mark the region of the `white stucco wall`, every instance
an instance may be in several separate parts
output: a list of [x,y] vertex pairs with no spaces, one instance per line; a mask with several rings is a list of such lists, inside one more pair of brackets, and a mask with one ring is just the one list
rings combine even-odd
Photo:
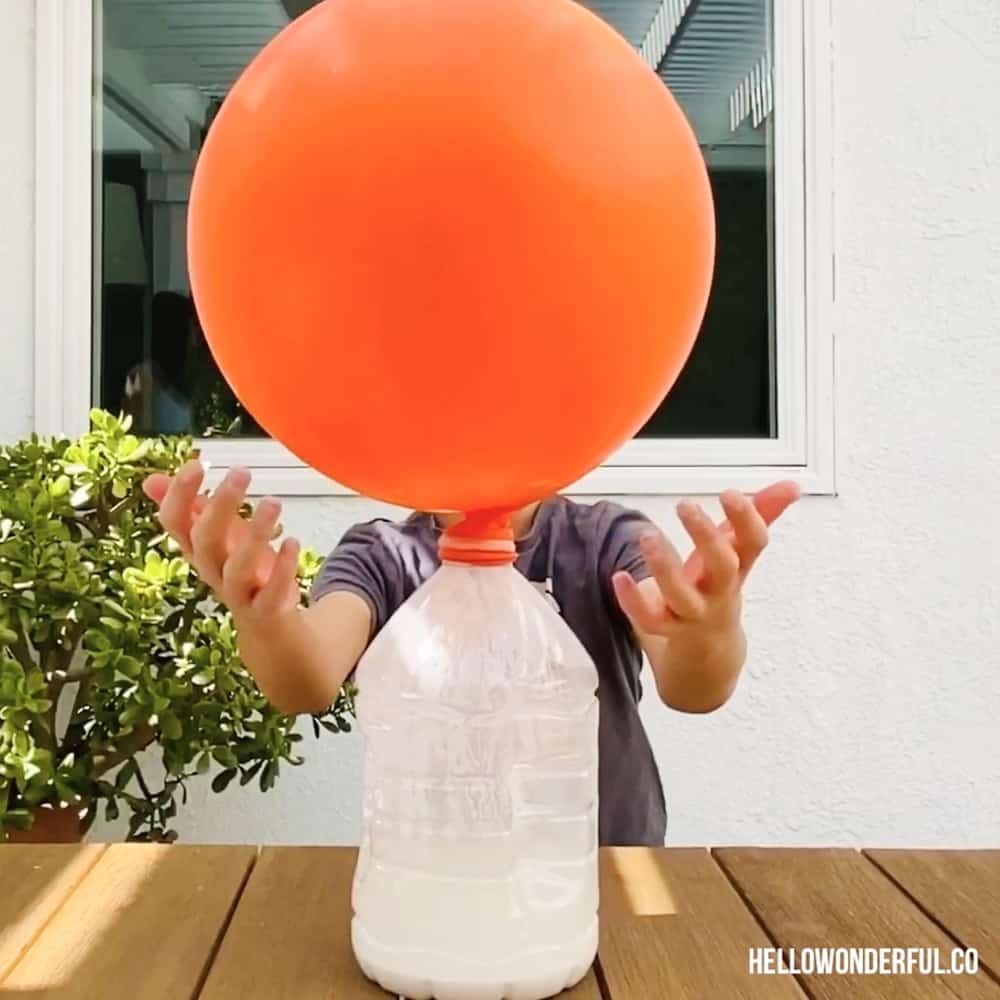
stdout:
[[32,420],[33,352],[32,327],[34,310],[33,295],[34,99],[34,22],[32,0],[8,0],[0,13],[0,183],[0,441],[30,433]]
[[[744,682],[728,708],[710,717],[683,717],[647,702],[645,713],[667,789],[672,844],[1000,845],[1000,575],[993,462],[1000,442],[1000,404],[992,385],[1000,368],[1000,339],[996,334],[1000,289],[1000,210],[992,181],[1000,159],[1000,142],[981,101],[998,83],[1000,23],[992,0],[837,0],[835,38],[838,498],[805,500],[776,531],[773,548],[754,574],[746,607],[752,648]],[[0,437],[9,438],[30,426],[32,89],[30,0],[6,0],[0,37],[0,172],[0,322],[5,348],[0,373]],[[268,796],[234,790],[219,798],[198,789],[179,826],[188,840],[317,842],[357,840],[360,745],[355,737],[329,737],[316,744],[309,735],[303,746],[310,760]],[[310,545],[329,548],[345,527],[379,509],[365,501],[291,501],[286,521]],[[625,500],[648,511],[677,538],[670,499]]]

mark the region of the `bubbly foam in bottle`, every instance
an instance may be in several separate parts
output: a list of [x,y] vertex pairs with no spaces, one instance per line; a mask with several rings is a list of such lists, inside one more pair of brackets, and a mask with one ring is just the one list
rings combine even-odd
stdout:
[[563,620],[512,566],[513,546],[508,537],[470,544],[448,534],[442,567],[401,607],[376,638],[358,667],[358,721],[366,740],[362,841],[353,893],[352,945],[363,972],[389,991],[414,1000],[536,1000],[553,995],[584,977],[597,949],[597,674],[591,659]]

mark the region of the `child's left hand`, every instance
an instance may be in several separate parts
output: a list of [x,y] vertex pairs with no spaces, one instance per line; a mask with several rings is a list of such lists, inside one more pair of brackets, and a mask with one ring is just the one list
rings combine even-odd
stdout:
[[686,501],[677,506],[680,519],[696,547],[684,563],[672,544],[656,529],[648,530],[639,541],[651,576],[639,584],[627,573],[617,573],[612,581],[620,605],[640,637],[660,637],[670,639],[672,645],[692,645],[708,650],[722,645],[740,634],[741,590],[746,577],[768,543],[768,528],[801,494],[796,484],[782,481],[763,490],[751,499],[736,491],[728,491],[720,496],[727,520],[717,526],[698,504]]

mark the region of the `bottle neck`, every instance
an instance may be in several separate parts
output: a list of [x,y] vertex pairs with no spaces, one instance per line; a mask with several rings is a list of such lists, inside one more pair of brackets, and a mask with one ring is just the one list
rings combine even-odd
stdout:
[[513,564],[517,555],[511,523],[511,511],[477,511],[466,514],[463,519],[448,527],[441,536],[439,543],[439,555],[443,562],[481,566],[499,566]]

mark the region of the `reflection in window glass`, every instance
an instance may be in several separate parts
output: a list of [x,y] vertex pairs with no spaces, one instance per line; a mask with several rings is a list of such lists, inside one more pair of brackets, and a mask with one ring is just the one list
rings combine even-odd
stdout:
[[[258,51],[293,18],[312,5],[311,0],[102,0],[96,138],[99,157],[97,233],[95,344],[100,406],[130,413],[141,432],[260,436],[263,432],[237,402],[212,361],[191,300],[185,253],[187,203],[193,170],[207,130],[233,82]],[[772,176],[773,117],[768,63],[771,0],[590,0],[585,4],[629,39],[653,66],[684,107],[706,156],[716,200],[719,251],[711,300],[700,339],[675,389],[640,435],[648,437],[768,437],[774,435]]]

